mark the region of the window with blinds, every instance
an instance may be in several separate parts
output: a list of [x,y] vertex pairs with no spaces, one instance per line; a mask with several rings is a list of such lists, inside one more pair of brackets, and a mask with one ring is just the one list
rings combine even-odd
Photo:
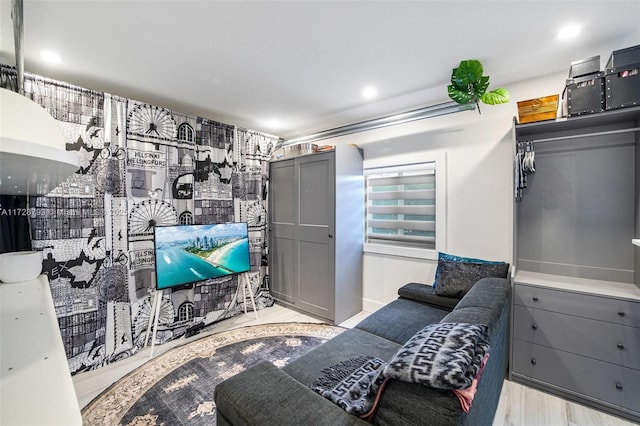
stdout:
[[366,184],[366,243],[370,243],[435,250],[436,240],[436,162],[429,162],[402,166],[386,167],[365,170]]

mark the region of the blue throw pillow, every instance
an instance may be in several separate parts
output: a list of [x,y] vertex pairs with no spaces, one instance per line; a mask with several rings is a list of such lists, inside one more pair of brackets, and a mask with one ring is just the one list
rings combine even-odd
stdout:
[[[440,261],[457,262],[471,263],[488,264],[503,264],[506,262],[500,261],[493,261],[475,258],[466,257],[445,253],[440,251],[438,257],[439,263]],[[433,282],[433,287],[436,288],[438,283],[439,273],[439,268],[436,269],[434,284]]]

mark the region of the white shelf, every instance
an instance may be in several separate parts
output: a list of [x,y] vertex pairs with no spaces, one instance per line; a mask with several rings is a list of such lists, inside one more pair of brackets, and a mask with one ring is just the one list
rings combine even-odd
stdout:
[[0,88],[0,143],[0,194],[31,195],[45,195],[56,187],[80,168],[80,160],[78,152],[66,150],[66,141],[59,122],[52,117],[44,108],[28,98],[10,90]]
[[546,274],[522,270],[518,270],[513,280],[518,283],[560,289],[564,290],[618,298],[636,301],[640,301],[640,289],[632,283],[627,283],[589,279],[577,277],[560,275]]
[[38,279],[17,283],[0,283],[0,425],[82,425],[82,419],[65,352],[57,320],[47,277],[43,274]]

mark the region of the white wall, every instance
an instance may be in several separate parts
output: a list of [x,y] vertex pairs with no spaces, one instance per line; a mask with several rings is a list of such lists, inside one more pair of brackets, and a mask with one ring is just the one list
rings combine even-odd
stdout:
[[[513,198],[513,117],[517,115],[517,101],[554,94],[561,94],[567,74],[561,73],[507,86],[511,93],[510,104],[495,106],[481,105],[482,115],[473,110],[350,135],[320,142],[329,144],[352,143],[363,148],[365,168],[369,162],[385,157],[395,157],[400,161],[412,162],[412,158],[426,153],[445,152],[447,160],[447,221],[446,252],[460,255],[512,262]],[[363,306],[366,311],[372,311],[397,298],[397,289],[409,281],[432,284],[437,261],[416,259],[376,254],[365,254],[363,268]]]

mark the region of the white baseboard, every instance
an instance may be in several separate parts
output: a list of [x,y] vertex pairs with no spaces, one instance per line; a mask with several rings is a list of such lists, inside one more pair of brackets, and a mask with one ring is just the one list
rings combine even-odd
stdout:
[[363,309],[364,311],[372,313],[376,311],[386,305],[386,303],[383,303],[369,299],[364,298],[363,301]]

